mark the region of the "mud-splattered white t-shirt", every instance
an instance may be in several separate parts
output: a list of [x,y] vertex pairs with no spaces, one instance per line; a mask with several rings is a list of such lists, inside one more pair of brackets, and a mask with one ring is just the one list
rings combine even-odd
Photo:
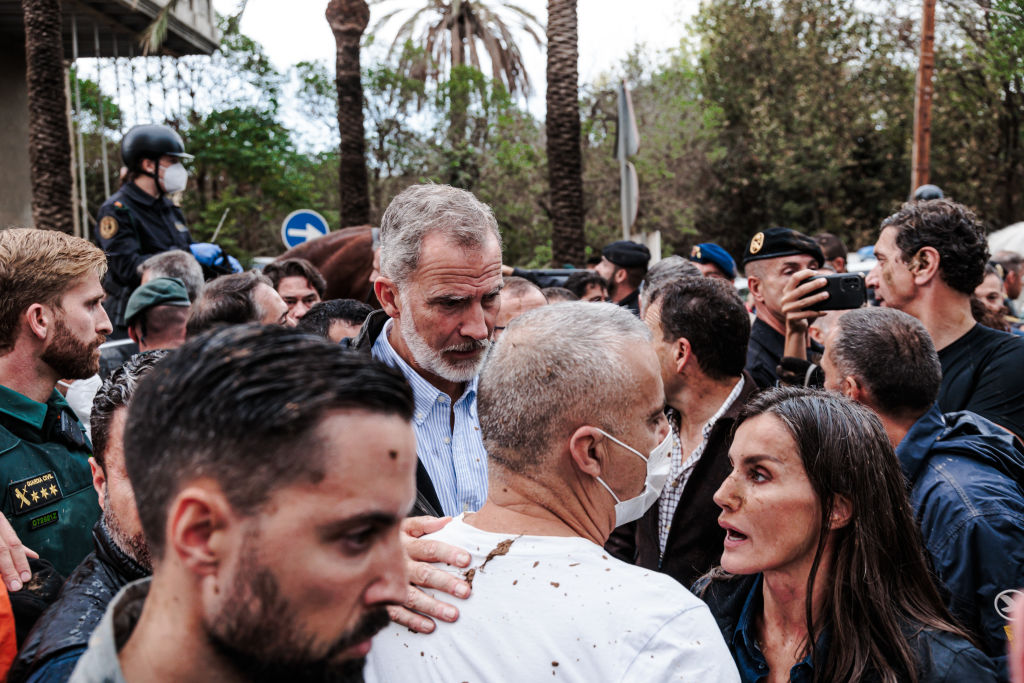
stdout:
[[472,580],[472,595],[463,602],[449,596],[441,599],[457,602],[461,617],[453,624],[438,622],[434,633],[423,635],[394,624],[375,637],[365,670],[366,682],[423,682],[578,681],[586,683],[628,681],[740,681],[733,659],[707,606],[670,577],[621,562],[590,541],[579,537],[522,536],[485,532],[466,524],[461,516],[431,537],[466,549],[474,556],[468,572]]

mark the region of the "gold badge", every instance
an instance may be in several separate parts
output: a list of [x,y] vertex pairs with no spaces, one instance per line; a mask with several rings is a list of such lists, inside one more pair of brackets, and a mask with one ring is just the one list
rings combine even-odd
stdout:
[[114,237],[119,229],[119,225],[115,217],[111,216],[106,216],[100,220],[98,232],[101,239],[108,240]]
[[699,246],[694,246],[691,251],[691,257],[698,260],[702,258],[701,254],[701,250]]
[[757,254],[761,249],[763,245],[764,241],[764,236],[763,232],[759,232],[752,238],[749,250],[750,254]]

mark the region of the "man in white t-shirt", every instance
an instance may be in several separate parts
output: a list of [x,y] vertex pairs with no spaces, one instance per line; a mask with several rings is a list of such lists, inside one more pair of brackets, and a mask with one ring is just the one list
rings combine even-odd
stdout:
[[472,681],[543,680],[610,681],[739,681],[737,670],[707,606],[669,577],[621,562],[602,550],[613,527],[640,516],[655,499],[667,473],[668,455],[663,386],[647,328],[629,311],[615,305],[574,302],[534,309],[511,322],[479,376],[478,412],[489,463],[489,494],[480,511],[461,515],[429,538],[464,547],[474,558],[465,574],[473,593],[461,606],[456,623],[438,623],[435,632],[425,636],[394,624],[375,638],[365,673],[367,681]]

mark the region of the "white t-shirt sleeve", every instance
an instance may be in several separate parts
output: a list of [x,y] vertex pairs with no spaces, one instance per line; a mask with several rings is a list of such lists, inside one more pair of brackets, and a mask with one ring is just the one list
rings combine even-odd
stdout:
[[740,679],[734,660],[723,639],[718,626],[707,607],[702,604],[684,610],[668,621],[656,632],[628,666],[621,679],[622,683],[637,681],[700,681],[728,683],[738,683]]

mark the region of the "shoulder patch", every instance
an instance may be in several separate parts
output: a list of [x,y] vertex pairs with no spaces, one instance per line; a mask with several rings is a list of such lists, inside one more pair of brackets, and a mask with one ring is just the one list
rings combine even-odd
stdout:
[[123,206],[123,204],[119,201],[115,201],[112,205],[116,208],[122,208]]
[[8,485],[8,495],[13,505],[13,511],[15,515],[25,514],[43,506],[51,504],[64,498],[53,470]]
[[114,237],[118,231],[119,225],[116,218],[112,216],[104,216],[99,223],[98,233],[101,239],[108,240]]

